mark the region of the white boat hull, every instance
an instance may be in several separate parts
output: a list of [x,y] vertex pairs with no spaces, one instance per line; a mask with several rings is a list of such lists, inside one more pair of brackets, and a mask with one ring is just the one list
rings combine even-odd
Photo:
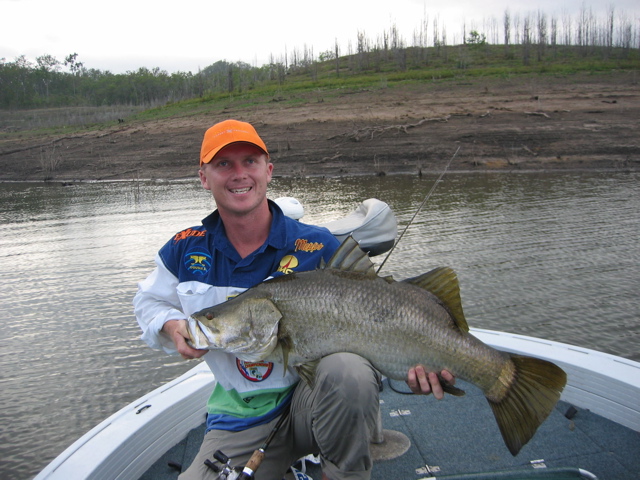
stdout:
[[[213,375],[203,362],[183,375],[126,406],[88,432],[58,456],[34,480],[103,479],[137,479],[170,448],[184,438],[191,429],[200,425],[205,419],[205,405],[215,383]],[[640,363],[596,351],[552,341],[491,330],[471,329],[472,333],[486,343],[501,350],[547,359],[561,366],[568,373],[568,382],[561,399],[576,406],[593,412],[636,431],[640,430]]]

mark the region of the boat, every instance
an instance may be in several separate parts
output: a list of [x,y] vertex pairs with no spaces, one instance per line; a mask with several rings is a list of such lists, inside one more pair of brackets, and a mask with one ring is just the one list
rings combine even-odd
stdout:
[[[455,384],[467,392],[465,396],[436,401],[430,396],[409,395],[404,383],[385,379],[382,385],[380,415],[382,429],[373,448],[375,461],[372,476],[373,480],[442,478],[447,480],[480,479],[571,478],[625,480],[638,479],[640,464],[640,363],[616,356],[559,342],[499,331],[471,328],[471,333],[490,346],[508,352],[538,357],[554,362],[567,372],[568,380],[559,403],[529,443],[514,458],[506,449],[484,396],[475,386],[461,381]],[[167,480],[177,478],[181,469],[188,467],[200,444],[203,435],[207,401],[216,379],[203,361],[186,373],[132,402],[94,427],[65,450],[36,476],[34,480],[113,479]],[[381,253],[392,246],[381,236],[375,241],[367,243],[384,224],[396,233],[395,217],[387,205],[374,198],[359,206],[353,214],[336,222],[340,233],[355,234],[374,252]],[[303,460],[294,472],[301,478],[321,479],[319,467],[311,461]]]
[[[345,217],[319,225],[329,229],[340,242],[351,236],[358,242],[360,247],[371,256],[377,256],[390,250],[397,236],[397,223],[395,215],[389,205],[375,198],[371,198],[363,201],[355,210]],[[275,200],[286,215],[297,220],[301,219],[304,214],[304,208],[298,200],[292,197],[281,197]]]

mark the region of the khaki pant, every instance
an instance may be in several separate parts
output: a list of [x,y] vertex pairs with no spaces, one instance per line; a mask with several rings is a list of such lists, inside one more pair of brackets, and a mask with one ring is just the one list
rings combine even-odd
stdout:
[[[320,454],[323,472],[332,480],[368,480],[371,475],[372,462],[369,451],[369,441],[377,420],[379,405],[379,375],[368,361],[356,355],[340,353],[323,358],[319,364],[313,390],[303,381],[297,386],[293,396],[289,415],[267,449],[265,458],[256,473],[255,480],[281,480],[290,465],[300,457],[310,454]],[[218,474],[203,464],[206,459],[213,460],[213,452],[219,449],[230,458],[232,466],[244,465],[252,455],[253,451],[262,445],[277,421],[276,418],[270,423],[239,432],[212,430],[205,435],[202,446],[191,466],[180,476],[178,480],[215,480]]]

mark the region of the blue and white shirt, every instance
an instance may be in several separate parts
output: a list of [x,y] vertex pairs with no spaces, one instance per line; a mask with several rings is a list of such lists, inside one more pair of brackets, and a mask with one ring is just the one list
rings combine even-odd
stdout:
[[[161,330],[166,321],[184,319],[204,308],[221,303],[270,277],[316,269],[322,257],[327,262],[339,245],[338,240],[325,228],[303,224],[285,216],[277,205],[269,200],[269,206],[273,217],[269,238],[259,249],[243,259],[227,239],[224,227],[217,211],[205,218],[200,226],[189,228],[178,233],[160,249],[155,259],[156,269],[140,284],[133,302],[137,320],[143,331],[141,338],[152,348],[176,354],[174,343]],[[276,417],[286,405],[299,378],[293,369],[285,369],[283,364],[268,362],[244,362],[232,355],[221,351],[210,351],[204,357],[218,381],[208,403],[208,429],[241,430],[267,422]]]

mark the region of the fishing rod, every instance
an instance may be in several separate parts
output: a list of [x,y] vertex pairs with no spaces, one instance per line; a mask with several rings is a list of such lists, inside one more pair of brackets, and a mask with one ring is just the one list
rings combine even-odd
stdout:
[[445,167],[438,178],[433,185],[404,229],[401,233],[397,240],[387,254],[383,261],[378,268],[376,273],[379,273],[385,263],[412,223],[420,211],[429,199],[437,186],[447,171],[450,165],[460,150],[460,145],[458,147],[451,158],[450,158]]
[[263,444],[260,448],[254,451],[251,457],[238,477],[238,480],[248,480],[254,478],[255,473],[264,459],[265,455],[265,451],[280,428],[285,419],[288,415],[288,409],[280,417]]
[[[288,414],[288,408],[280,417],[263,444],[259,448],[255,450],[240,474],[236,478],[239,480],[250,480],[254,478],[256,472],[265,458],[265,453],[269,445],[282,425]],[[451,158],[450,158],[445,167],[400,235],[377,270],[379,272],[418,214],[434,192],[436,187],[443,177],[460,149],[459,145]],[[220,472],[219,478],[226,478],[231,472],[230,462],[227,456],[218,450],[214,453],[214,458],[224,464],[223,468],[218,467],[209,460],[205,460],[205,465],[216,472]]]
[[[280,416],[280,417],[264,442],[259,448],[255,450],[250,458],[242,470],[237,477],[232,477],[238,480],[249,480],[254,478],[256,472],[265,458],[265,452],[286,418],[289,412],[289,406]],[[215,463],[208,459],[204,461],[205,465],[216,473],[218,473],[217,479],[224,480],[230,477],[234,469],[230,464],[230,459],[222,451],[218,450],[214,453],[214,458],[223,465],[220,468]]]

